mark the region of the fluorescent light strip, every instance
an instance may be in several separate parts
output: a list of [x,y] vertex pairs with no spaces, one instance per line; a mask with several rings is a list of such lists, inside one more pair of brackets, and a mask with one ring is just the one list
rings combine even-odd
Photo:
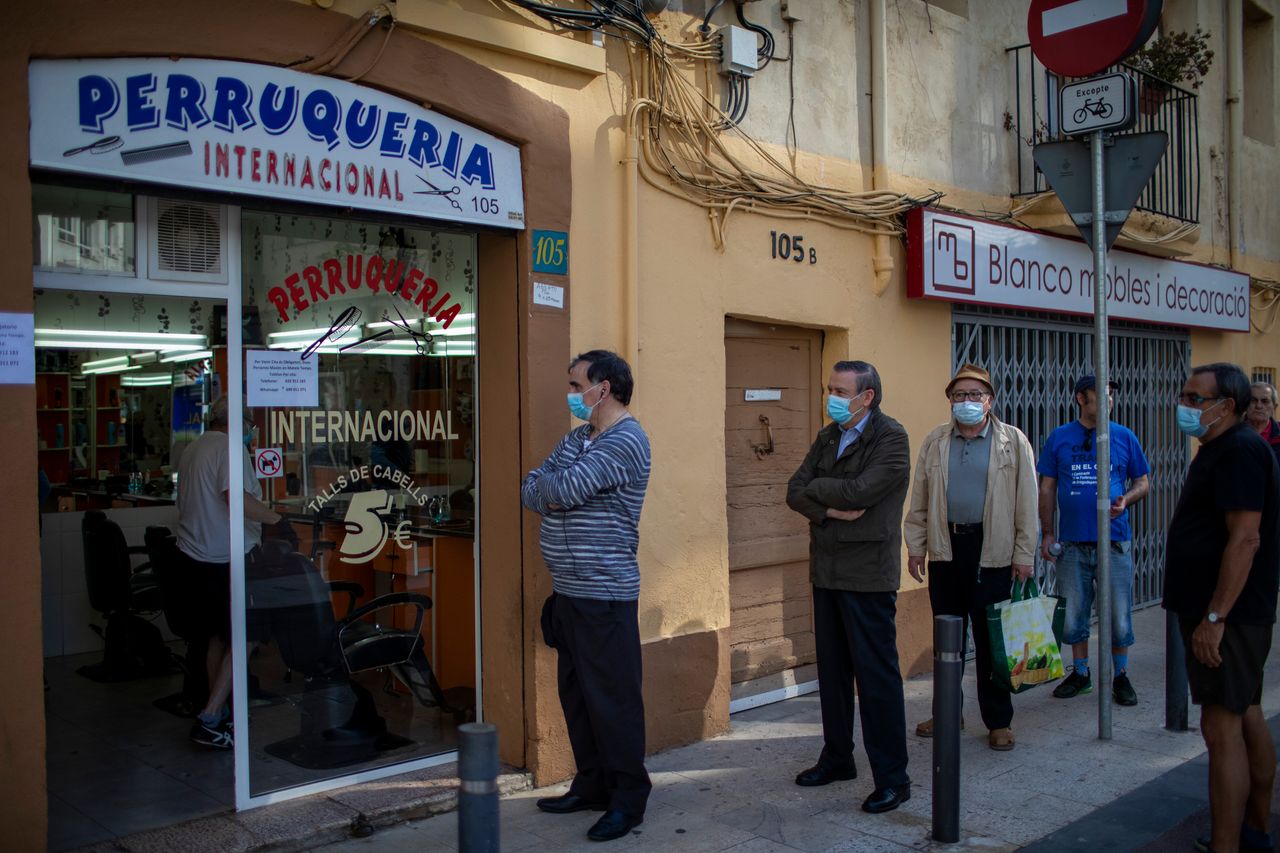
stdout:
[[148,333],[121,331],[112,331],[36,328],[34,334],[52,337],[79,337],[86,338],[95,337],[113,339],[153,340],[162,343],[170,341],[193,342],[203,342],[207,338],[201,334],[177,333]]
[[130,365],[128,366],[115,366],[90,369],[81,368],[81,373],[85,375],[96,375],[112,373],[118,373],[143,369],[141,365]]
[[[268,333],[268,339],[280,339],[304,337],[309,337],[313,339],[318,339],[329,334],[333,330],[329,327],[311,329],[293,330],[282,332]],[[344,337],[354,334],[358,334],[357,327],[353,326],[345,329],[340,337]]]
[[[65,349],[87,349],[132,351],[157,349],[157,342],[151,341],[106,340],[49,339],[36,336],[34,346],[38,348]],[[198,350],[203,348],[204,344],[191,343],[160,347],[162,353]]]
[[86,362],[81,365],[82,371],[92,371],[103,368],[118,367],[127,366],[130,362],[129,356],[119,356],[110,358]]
[[194,361],[212,357],[213,353],[209,350],[201,350],[192,352],[180,352],[174,355],[164,356],[159,359],[161,363],[176,363],[181,362]]
[[121,384],[127,387],[142,387],[165,386],[171,385],[173,381],[172,375],[143,375],[141,376],[130,376],[122,377]]

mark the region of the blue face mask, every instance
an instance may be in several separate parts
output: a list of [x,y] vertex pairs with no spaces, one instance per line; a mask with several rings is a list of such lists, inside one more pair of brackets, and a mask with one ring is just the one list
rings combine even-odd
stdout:
[[248,427],[247,425],[243,432],[242,437],[243,443],[246,448],[250,447],[252,443],[254,435],[255,427]]
[[1201,419],[1203,413],[1211,410],[1223,401],[1220,400],[1206,410],[1199,409],[1179,404],[1177,408],[1177,424],[1180,430],[1188,436],[1198,438],[1207,433],[1212,424],[1207,425],[1203,424]]
[[[572,415],[578,419],[586,421],[590,419],[595,406],[587,406],[584,402],[584,392],[572,392],[567,394],[567,401],[569,409]],[[588,388],[588,392],[599,386],[600,382]]]
[[952,404],[953,417],[959,424],[971,426],[981,422],[985,414],[982,402],[965,401]]
[[827,403],[827,413],[836,423],[842,426],[848,423],[860,414],[866,407],[861,407],[855,412],[850,412],[851,400],[829,393]]

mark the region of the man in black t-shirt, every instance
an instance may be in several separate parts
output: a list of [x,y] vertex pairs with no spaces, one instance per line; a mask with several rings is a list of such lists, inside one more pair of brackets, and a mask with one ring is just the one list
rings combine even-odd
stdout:
[[1211,837],[1197,841],[1200,850],[1219,851],[1272,849],[1268,830],[1276,768],[1276,750],[1260,707],[1263,670],[1270,647],[1280,585],[1280,468],[1266,443],[1242,420],[1250,401],[1250,383],[1240,366],[1218,363],[1194,368],[1180,395],[1177,416],[1179,428],[1202,443],[1190,467],[1168,532],[1163,608],[1177,613],[1186,650],[1187,673],[1193,700],[1202,707],[1201,728],[1210,757]]

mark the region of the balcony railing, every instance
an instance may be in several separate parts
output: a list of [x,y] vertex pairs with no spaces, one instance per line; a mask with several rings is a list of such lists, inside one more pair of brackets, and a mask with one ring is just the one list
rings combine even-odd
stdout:
[[[1197,97],[1195,93],[1120,63],[1101,73],[1125,71],[1137,78],[1139,98],[1137,123],[1123,134],[1161,130],[1169,135],[1169,147],[1136,205],[1136,209],[1194,223],[1199,221],[1200,169]],[[1005,51],[1013,58],[1015,107],[1006,117],[1006,127],[1017,135],[1017,185],[1013,196],[1029,196],[1049,190],[1046,179],[1035,166],[1032,156],[1032,144],[1062,139],[1058,113],[1060,87],[1079,78],[1064,78],[1046,69],[1034,57],[1029,45],[1021,45]]]

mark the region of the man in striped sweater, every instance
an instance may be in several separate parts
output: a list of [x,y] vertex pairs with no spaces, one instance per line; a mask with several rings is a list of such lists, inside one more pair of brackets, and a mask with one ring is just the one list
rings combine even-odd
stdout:
[[606,812],[587,832],[590,839],[603,842],[624,836],[642,821],[651,785],[644,763],[645,745],[637,603],[639,590],[638,525],[650,471],[650,451],[646,433],[628,411],[634,383],[628,363],[614,352],[594,350],[578,355],[570,365],[568,404],[573,415],[587,422],[566,435],[543,463],[526,476],[522,489],[522,505],[542,516],[540,535],[542,555],[552,575],[554,592],[544,608],[542,623],[545,642],[558,651],[558,689],[578,772],[566,795],[538,800],[538,808],[555,814],[591,810]]

